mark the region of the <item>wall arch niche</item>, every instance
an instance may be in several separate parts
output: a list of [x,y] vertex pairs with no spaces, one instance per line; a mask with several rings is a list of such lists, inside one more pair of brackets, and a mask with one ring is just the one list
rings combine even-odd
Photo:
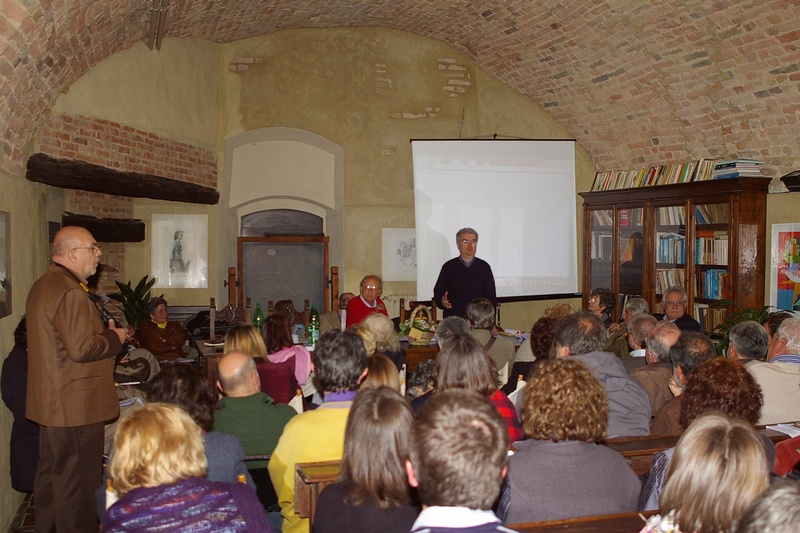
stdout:
[[[228,266],[237,266],[237,238],[242,236],[242,220],[252,214],[274,210],[294,210],[317,216],[322,220],[324,234],[330,238],[329,253],[330,265],[343,265],[343,150],[341,146],[311,132],[292,128],[263,128],[245,132],[226,139],[224,145],[223,174],[220,186],[220,229],[218,266],[219,272],[226,273]],[[221,286],[216,289],[218,298],[226,298],[226,289]]]

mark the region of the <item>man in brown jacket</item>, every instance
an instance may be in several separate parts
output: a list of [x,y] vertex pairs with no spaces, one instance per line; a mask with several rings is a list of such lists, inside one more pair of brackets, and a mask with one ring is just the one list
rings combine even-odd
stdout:
[[26,404],[26,417],[41,425],[40,454],[34,487],[37,531],[97,531],[94,491],[101,483],[104,423],[118,415],[119,408],[113,380],[114,356],[120,352],[127,330],[115,327],[112,320],[106,325],[90,296],[85,279],[95,273],[101,253],[91,233],[81,227],[61,228],[54,238],[52,264],[34,284],[28,296],[26,308],[29,359]]

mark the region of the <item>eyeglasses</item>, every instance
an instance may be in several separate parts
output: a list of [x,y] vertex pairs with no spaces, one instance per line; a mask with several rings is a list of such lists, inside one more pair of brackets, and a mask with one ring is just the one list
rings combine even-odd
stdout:
[[477,244],[477,239],[462,239],[458,242],[463,245],[470,244]]
[[90,250],[94,253],[97,253],[101,251],[99,247],[96,245],[90,245],[92,246],[81,247],[77,247],[70,249],[73,250]]
[[686,301],[666,301],[663,303],[667,306],[674,307],[679,307],[685,305]]
[[589,302],[594,302],[598,301],[598,298],[596,296],[592,296],[591,298],[590,296]]
[[365,290],[378,290],[379,288],[379,286],[371,285],[368,285],[361,287]]

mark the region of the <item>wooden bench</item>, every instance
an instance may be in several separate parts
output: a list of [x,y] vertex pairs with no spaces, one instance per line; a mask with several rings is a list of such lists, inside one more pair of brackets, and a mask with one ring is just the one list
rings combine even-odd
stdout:
[[510,529],[523,533],[534,532],[539,533],[568,531],[578,533],[637,533],[644,525],[646,519],[656,513],[655,510],[641,513],[635,512],[568,519],[508,525]]
[[313,519],[319,495],[324,488],[336,481],[339,471],[340,461],[327,461],[329,462],[298,463],[295,468],[295,489],[294,510],[300,517],[309,519],[309,527],[313,527]]

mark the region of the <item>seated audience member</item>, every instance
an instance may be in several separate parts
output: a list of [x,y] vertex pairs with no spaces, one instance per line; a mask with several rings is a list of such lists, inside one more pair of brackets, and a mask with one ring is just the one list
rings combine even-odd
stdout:
[[766,362],[755,361],[747,365],[747,369],[755,378],[761,387],[764,395],[764,403],[759,424],[771,424],[796,421],[800,412],[800,319],[794,318],[786,318],[781,322],[770,343]]
[[673,399],[669,400],[656,412],[650,427],[652,435],[676,434],[682,432],[685,426],[680,423],[680,417],[682,397],[682,392],[694,371],[704,362],[718,357],[715,346],[703,333],[692,331],[683,331],[675,344],[670,350],[670,356],[673,366],[673,381],[678,388],[678,394]]
[[270,531],[263,509],[251,488],[241,483],[214,482],[205,477],[207,467],[200,427],[179,406],[152,402],[133,412],[119,422],[114,438],[114,449],[109,468],[111,485],[120,499],[108,509],[103,518],[102,529],[106,533],[130,531]]
[[10,467],[11,485],[14,490],[21,492],[32,492],[39,454],[39,425],[25,418],[28,365],[26,320],[24,315],[14,330],[14,346],[2,365],[2,399],[14,417],[10,439]]
[[761,440],[751,425],[743,420],[731,420],[721,413],[709,413],[698,418],[692,423],[678,441],[667,475],[667,480],[660,501],[660,515],[653,516],[640,533],[709,533],[732,532],[737,521],[749,506],[769,485],[769,469]]
[[261,330],[266,350],[266,364],[259,365],[259,372],[262,382],[262,389],[278,403],[288,403],[295,395],[298,388],[306,384],[314,368],[310,352],[303,346],[293,344],[289,323],[284,315],[272,314],[265,319]]
[[469,303],[466,308],[466,318],[472,329],[470,333],[486,351],[494,363],[495,367],[498,371],[498,375],[506,378],[499,381],[499,387],[504,386],[509,380],[509,373],[515,353],[515,347],[509,340],[497,337],[493,332],[495,324],[495,308],[488,299],[480,298]]
[[393,362],[387,357],[382,354],[377,353],[367,359],[367,366],[368,372],[361,384],[360,389],[368,387],[379,387],[383,386],[391,388],[399,393],[401,390],[401,385],[398,371]]
[[320,315],[320,334],[336,329],[341,330],[345,330],[346,320],[346,310],[348,302],[354,297],[354,294],[350,292],[345,292],[340,295],[338,304],[339,304],[338,310],[333,310],[327,313]]
[[435,361],[432,359],[428,359],[419,363],[410,374],[407,379],[406,397],[413,405],[413,401],[433,391],[435,383]]
[[[526,381],[533,372],[536,366],[543,361],[555,358],[553,343],[553,333],[557,319],[543,316],[535,322],[531,330],[527,341],[516,352],[508,384],[502,389],[507,395],[517,389],[517,384],[520,379]],[[527,345],[530,357],[525,354],[520,354],[522,347]],[[516,410],[520,411],[519,404]]]
[[407,403],[399,393],[387,387],[362,388],[350,410],[345,431],[344,450],[337,482],[325,488],[318,498],[313,529],[314,533],[364,532],[371,533],[379,529],[383,533],[405,533],[410,529],[419,512],[419,507],[413,503],[406,477],[404,461],[408,458],[411,425],[413,416]]
[[793,318],[792,314],[786,311],[777,311],[769,314],[761,323],[761,324],[768,337],[768,347],[766,360],[768,361],[775,355],[774,350],[773,339],[783,321],[788,318]]
[[447,341],[457,335],[468,335],[470,332],[469,324],[463,317],[451,316],[442,320],[437,324],[436,335],[437,343],[440,349],[444,348]]
[[650,400],[651,414],[655,415],[663,405],[674,397],[669,387],[669,382],[673,375],[673,366],[669,356],[670,349],[677,341],[681,334],[680,329],[671,322],[665,321],[659,321],[648,333],[646,339],[645,366],[636,368],[629,373],[631,377],[640,383],[647,393]]
[[616,323],[612,323],[607,329],[609,335],[603,350],[612,352],[622,359],[627,359],[630,355],[630,347],[628,339],[629,334],[628,329],[629,322],[632,317],[641,314],[649,314],[649,304],[642,298],[630,298],[625,304],[622,316],[623,322],[620,324]]
[[355,324],[346,330],[353,333],[361,339],[368,357],[376,353],[376,343],[374,335],[367,327],[362,324]]
[[766,356],[769,343],[769,339],[767,334],[763,328],[758,322],[750,320],[737,323],[729,330],[728,344],[726,352],[727,358],[742,365],[746,365],[754,361],[763,361]]
[[207,465],[207,478],[212,481],[236,482],[240,474],[244,474],[250,487],[256,488],[244,463],[244,451],[238,438],[233,435],[212,430],[214,422],[213,399],[211,385],[199,369],[188,363],[176,363],[165,367],[147,386],[146,390],[149,401],[176,405],[184,409],[201,429]]
[[517,452],[509,459],[507,484],[502,495],[498,514],[504,523],[522,523],[635,511],[641,486],[639,479],[623,457],[617,452],[597,443],[605,438],[608,413],[607,396],[601,384],[584,365],[572,359],[558,359],[543,362],[536,370],[530,380],[523,399],[522,419],[526,440],[516,442],[513,446]]
[[387,316],[378,313],[374,313],[367,316],[363,319],[362,324],[372,333],[376,343],[375,353],[379,353],[384,355],[390,359],[395,365],[398,371],[402,370],[403,366],[407,366],[408,362],[404,352],[401,347],[399,339],[394,327],[394,323]]
[[703,327],[693,318],[686,313],[686,306],[688,298],[686,291],[681,286],[670,286],[663,295],[662,304],[665,313],[657,314],[653,315],[659,320],[664,320],[671,321],[683,331],[692,331],[701,332]]
[[506,423],[510,442],[514,442],[522,438],[522,429],[514,406],[505,394],[497,388],[497,373],[491,360],[481,345],[471,335],[454,336],[436,356],[436,390],[434,396],[444,390],[456,388],[467,389],[487,397],[495,407]]
[[148,303],[147,310],[150,320],[143,322],[136,331],[135,337],[141,347],[151,352],[158,361],[170,361],[186,357],[194,357],[198,355],[196,350],[186,345],[190,334],[176,321],[168,321],[167,301],[162,297],[153,297]]
[[613,293],[608,288],[593,288],[587,303],[587,311],[598,318],[603,324],[604,328],[610,327],[613,322],[612,316],[612,310],[615,304],[615,299]]
[[347,328],[360,323],[369,315],[374,313],[378,313],[388,317],[388,314],[384,303],[380,298],[382,290],[382,281],[380,277],[376,275],[367,275],[362,279],[359,289],[360,294],[349,301],[347,306],[346,323]]
[[297,463],[341,460],[343,451],[345,427],[348,414],[360,383],[366,375],[367,358],[362,341],[351,332],[333,330],[321,336],[315,348],[315,377],[318,387],[323,393],[324,403],[317,408],[294,417],[285,427],[268,466],[269,474],[276,491],[284,520],[283,533],[307,532],[309,528],[308,519],[299,517],[294,508],[295,467]]
[[298,327],[305,330],[304,319],[304,313],[300,312],[295,309],[293,301],[289,299],[280,300],[275,303],[272,314],[283,315],[287,318],[292,334]]
[[645,435],[649,435],[650,411],[650,403],[647,394],[638,382],[630,378],[620,359],[611,353],[602,351],[606,333],[603,325],[597,317],[589,313],[584,312],[573,314],[559,320],[555,325],[554,336],[555,353],[557,357],[572,357],[584,364],[602,384],[608,396],[609,404],[607,438]]
[[758,497],[747,509],[738,522],[735,533],[796,533],[800,522],[800,482],[785,481],[771,486]]
[[[752,424],[757,422],[762,404],[762,398],[759,386],[746,370],[741,366],[722,358],[716,358],[705,362],[693,373],[682,396],[683,400],[680,406],[679,421],[681,430],[706,412],[712,410],[719,412],[733,419],[740,419]],[[652,510],[657,509],[666,474],[676,448],[670,448],[662,452],[656,452],[653,457],[650,470],[639,499],[639,510]],[[769,470],[771,469],[775,454],[774,447],[768,438],[760,437]]]
[[409,484],[417,489],[423,509],[412,527],[411,532],[440,533],[466,531],[473,533],[496,532],[514,532],[502,526],[491,509],[498,497],[506,470],[509,441],[504,422],[485,396],[466,390],[451,389],[437,393],[417,414],[412,423],[412,442],[406,469]]
[[630,349],[629,358],[623,361],[623,365],[629,373],[638,368],[646,366],[646,340],[648,333],[659,323],[652,315],[646,314],[640,314],[631,318],[628,325],[628,329],[629,333],[627,339]]

